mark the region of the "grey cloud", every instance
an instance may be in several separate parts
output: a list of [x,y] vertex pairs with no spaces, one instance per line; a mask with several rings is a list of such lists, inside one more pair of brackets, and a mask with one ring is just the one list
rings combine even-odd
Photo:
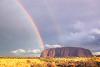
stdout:
[[[29,13],[32,14],[33,19],[34,19],[38,22],[36,22],[39,27],[40,33],[42,33],[43,39],[47,42],[49,43],[56,43],[54,42],[55,41],[58,43],[64,43],[66,47],[67,46],[78,46],[92,49],[96,51],[96,49],[99,45],[99,38],[96,33],[95,36],[91,31],[96,28],[99,29],[100,27],[100,19],[99,21],[100,15],[99,3],[100,1],[98,0],[74,0],[76,1],[70,0],[61,0],[63,1],[59,0],[44,0],[40,3],[41,2],[38,0],[37,1],[33,0],[32,2],[28,3],[28,1],[26,0],[24,1],[22,1],[24,6],[28,9]],[[30,5],[28,4],[32,4],[32,3],[35,3],[35,5]],[[52,42],[51,40],[54,40],[54,41]],[[40,12],[38,11],[39,9],[40,11]],[[56,34],[57,32],[58,34],[58,35]],[[33,12],[36,11],[38,12]],[[37,2],[39,1],[39,3]],[[42,7],[39,7],[40,6]]]
[[[52,44],[60,43],[65,45],[66,46],[78,46],[88,48],[94,51],[100,51],[100,49],[97,47],[100,47],[99,43],[100,37],[100,36],[97,32],[98,30],[94,32],[92,31],[95,29],[100,29],[100,22],[99,18],[100,18],[99,0],[21,0],[21,2],[25,8],[35,21],[35,23],[37,26],[45,43]],[[32,47],[33,44],[32,40],[34,40],[34,36],[32,32],[31,26],[28,22],[27,24],[28,21],[21,10],[15,5],[17,5],[15,1],[15,0],[8,1],[6,0],[1,0],[0,5],[0,33],[0,40],[3,47],[3,48],[7,49],[9,48],[5,47],[7,43],[11,44],[12,47],[15,48],[13,44],[17,43],[16,46],[17,48],[18,44],[20,45],[23,44],[25,45],[30,44],[29,46],[26,46],[23,48]],[[22,46],[21,46],[19,47],[24,47]],[[13,39],[13,43],[12,41]]]
[[22,48],[26,49],[36,47],[34,46],[33,45],[36,39],[35,32],[34,32],[31,24],[29,20],[23,11],[19,6],[17,2],[15,1],[17,0],[0,0],[0,47],[1,45],[0,50],[0,55],[10,55],[9,52],[11,50]]

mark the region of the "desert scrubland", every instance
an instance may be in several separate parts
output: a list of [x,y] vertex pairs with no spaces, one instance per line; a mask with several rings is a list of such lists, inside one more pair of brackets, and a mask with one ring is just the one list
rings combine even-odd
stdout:
[[32,58],[28,57],[28,58],[23,57],[25,58],[21,57],[1,57],[0,60],[0,67],[100,67],[100,57],[89,57],[91,58],[87,57],[89,58],[85,57],[73,57],[59,58],[39,58],[41,57],[37,58]]

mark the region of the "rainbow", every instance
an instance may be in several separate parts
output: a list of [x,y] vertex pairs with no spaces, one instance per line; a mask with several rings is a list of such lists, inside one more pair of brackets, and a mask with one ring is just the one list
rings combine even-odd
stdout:
[[39,45],[42,50],[44,49],[44,43],[39,32],[39,31],[32,18],[29,14],[27,10],[25,8],[20,2],[19,0],[16,0],[16,2],[18,5],[23,11],[23,14],[24,12],[30,22],[35,32],[37,39],[38,40],[40,45]]

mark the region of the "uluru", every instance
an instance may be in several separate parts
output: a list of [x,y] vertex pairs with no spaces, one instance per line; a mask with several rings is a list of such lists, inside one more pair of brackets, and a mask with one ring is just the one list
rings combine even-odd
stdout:
[[93,56],[90,50],[88,49],[77,47],[62,47],[58,48],[50,48],[43,50],[40,56],[41,57],[92,57]]

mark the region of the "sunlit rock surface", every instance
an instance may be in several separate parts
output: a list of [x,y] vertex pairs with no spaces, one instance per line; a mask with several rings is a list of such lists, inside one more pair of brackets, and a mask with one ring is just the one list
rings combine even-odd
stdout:
[[46,49],[42,52],[40,57],[89,57],[93,56],[90,50],[82,48],[76,47],[63,47],[59,48],[52,48]]

